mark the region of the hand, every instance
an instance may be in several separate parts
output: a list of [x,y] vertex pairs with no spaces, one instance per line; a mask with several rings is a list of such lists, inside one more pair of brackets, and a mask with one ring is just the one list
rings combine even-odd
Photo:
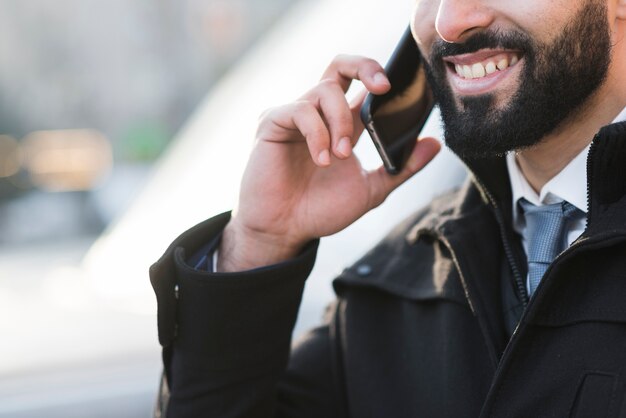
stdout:
[[424,138],[416,142],[416,146],[403,171],[395,176],[389,175],[382,166],[370,172],[364,170],[352,149],[364,129],[359,114],[366,91],[349,105],[345,95],[353,79],[361,80],[368,91],[378,95],[389,91],[390,85],[381,66],[373,60],[355,56],[337,56],[326,70],[320,82],[297,101],[265,112],[261,118],[257,133],[256,142],[243,177],[238,204],[224,232],[219,254],[218,267],[219,271],[239,271],[283,261],[296,255],[309,240],[335,233],[345,228],[371,209],[381,204],[392,191],[426,165],[439,152],[440,144],[434,138]]

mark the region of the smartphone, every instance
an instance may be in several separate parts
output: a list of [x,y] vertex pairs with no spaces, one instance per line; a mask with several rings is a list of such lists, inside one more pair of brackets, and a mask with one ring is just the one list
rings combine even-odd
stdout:
[[422,63],[422,57],[409,28],[407,28],[385,68],[386,73],[391,85],[390,91],[382,95],[368,94],[361,109],[360,116],[376,147],[382,159],[387,172],[391,174],[398,174],[403,168],[415,145],[416,140],[435,104],[431,89],[426,79],[426,75]]

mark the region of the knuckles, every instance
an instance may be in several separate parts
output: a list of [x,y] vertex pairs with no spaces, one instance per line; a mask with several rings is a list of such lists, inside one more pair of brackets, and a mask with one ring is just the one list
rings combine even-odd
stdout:
[[328,68],[334,72],[338,72],[344,69],[353,68],[357,69],[359,73],[371,73],[372,75],[377,72],[383,70],[382,66],[375,60],[364,56],[344,54],[338,54],[332,60]]
[[269,119],[271,114],[276,111],[276,107],[271,107],[262,111],[258,118],[259,123],[262,123],[268,119]]
[[293,102],[292,106],[294,112],[301,112],[306,114],[307,113],[316,112],[316,108],[315,108],[314,104],[307,100],[298,100],[294,102]]
[[288,118],[299,119],[308,126],[309,133],[316,137],[326,137],[329,133],[327,129],[331,128],[334,132],[333,137],[353,136],[354,124],[351,105],[347,102],[345,111],[338,111],[341,107],[334,107],[333,115],[327,115],[326,119],[332,119],[332,127],[328,127],[324,124],[321,106],[322,100],[333,101],[341,96],[345,99],[344,85],[336,75],[350,73],[355,74],[357,78],[374,74],[383,68],[373,59],[356,55],[340,54],[335,56],[323,78],[310,90],[298,99],[292,102],[281,106],[269,108],[262,112],[259,117],[259,127],[269,124],[277,120],[284,120]]
[[337,54],[332,60],[330,66],[331,67],[335,67],[339,66],[347,61],[351,60],[355,57],[353,55],[345,54]]
[[330,90],[333,91],[339,91],[343,93],[342,87],[341,86],[339,82],[335,79],[330,78],[327,78],[320,80],[317,87],[319,90],[324,91]]

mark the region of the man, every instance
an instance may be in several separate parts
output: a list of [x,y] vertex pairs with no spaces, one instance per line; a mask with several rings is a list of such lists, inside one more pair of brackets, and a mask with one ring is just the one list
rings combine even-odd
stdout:
[[626,105],[626,0],[566,0],[517,2],[497,0],[417,0],[411,29],[428,64],[428,74],[443,115],[446,144],[464,160],[472,177],[461,189],[443,196],[395,229],[387,238],[334,282],[338,300],[328,309],[326,323],[299,342],[290,354],[290,338],[306,277],[314,262],[317,238],[337,232],[377,205],[396,187],[419,170],[438,152],[438,143],[430,137],[419,140],[405,170],[395,178],[382,171],[364,172],[351,150],[362,129],[357,116],[363,97],[349,105],[343,95],[352,80],[359,78],[370,92],[383,93],[390,87],[379,64],[362,57],[340,56],[331,63],[319,84],[294,103],[267,111],[260,123],[256,145],[247,166],[237,211],[211,219],[183,234],[150,271],[159,302],[159,338],[164,347],[165,376],[159,412],[172,417],[625,417],[626,405],[626,123],[614,123]]

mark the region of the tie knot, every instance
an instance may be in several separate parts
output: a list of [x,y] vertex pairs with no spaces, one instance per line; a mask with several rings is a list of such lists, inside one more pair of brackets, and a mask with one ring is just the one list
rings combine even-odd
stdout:
[[547,205],[537,206],[527,201],[527,200],[523,198],[519,200],[519,204],[526,217],[551,217],[558,216],[564,218],[570,219],[574,218],[577,214],[582,213],[580,210],[570,203],[566,201]]
[[524,214],[526,222],[526,227],[524,231],[524,236],[528,244],[529,261],[534,262],[550,263],[566,246],[566,235],[564,233],[567,221],[572,219],[579,210],[569,203],[565,201],[558,203],[548,205],[536,206],[522,198],[519,202]]
[[548,266],[553,260],[566,246],[567,242],[565,233],[567,222],[573,219],[582,212],[566,201],[554,204],[540,206],[536,206],[524,199],[520,199],[519,204],[524,214],[526,226],[522,233],[527,243],[528,253],[530,286],[529,293],[533,292]]

